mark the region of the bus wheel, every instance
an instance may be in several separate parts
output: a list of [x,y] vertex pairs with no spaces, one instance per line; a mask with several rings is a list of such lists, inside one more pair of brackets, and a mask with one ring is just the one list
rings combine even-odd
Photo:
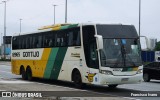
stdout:
[[149,82],[150,80],[150,78],[148,74],[146,73],[144,73],[143,78],[145,82]]
[[20,73],[21,73],[23,81],[24,80],[28,79],[27,78],[26,73],[24,67],[21,67]]
[[112,85],[108,85],[109,88],[115,88],[119,85],[118,84],[114,84]]
[[27,75],[27,79],[30,81],[33,79],[32,74],[32,72],[30,68],[27,68],[27,72],[26,70]]
[[78,88],[82,88],[83,86],[81,76],[79,71],[74,71],[73,75],[72,78],[73,76],[73,81],[76,87]]

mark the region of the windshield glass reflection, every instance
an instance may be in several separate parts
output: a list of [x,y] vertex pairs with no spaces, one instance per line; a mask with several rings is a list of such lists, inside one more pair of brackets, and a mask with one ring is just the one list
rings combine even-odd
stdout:
[[102,66],[115,67],[131,67],[140,66],[141,64],[140,49],[138,39],[105,39],[103,40],[104,44],[104,48],[101,50],[100,49],[100,54],[101,64]]

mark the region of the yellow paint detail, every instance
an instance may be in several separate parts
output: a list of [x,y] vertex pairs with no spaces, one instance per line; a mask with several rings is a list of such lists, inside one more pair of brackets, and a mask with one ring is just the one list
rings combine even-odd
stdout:
[[64,23],[66,24],[62,24],[50,25],[44,26],[38,29],[39,30],[51,29],[52,30],[60,30],[61,26],[69,25],[71,24],[68,24]]
[[138,71],[138,67],[134,68],[133,67],[133,71]]
[[93,82],[93,78],[96,74],[91,73],[89,74],[88,75],[88,80],[89,82]]
[[48,60],[51,50],[51,48],[45,48],[43,52],[42,59],[41,58],[41,63],[39,63],[42,67],[43,71],[41,71],[39,75],[40,75],[40,78],[43,78],[44,74],[47,64]]
[[19,75],[20,75],[20,68],[22,65],[25,69],[26,71],[27,66],[31,66],[30,67],[33,73],[32,74],[33,77],[36,77],[43,78],[43,77],[45,70],[48,60],[51,50],[51,48],[44,48],[43,53],[41,59],[42,60],[13,60],[11,61],[12,67],[12,73]]

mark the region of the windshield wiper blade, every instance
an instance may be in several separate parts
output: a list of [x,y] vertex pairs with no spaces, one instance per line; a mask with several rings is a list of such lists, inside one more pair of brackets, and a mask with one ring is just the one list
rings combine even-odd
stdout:
[[[114,63],[113,67],[118,67],[118,66],[120,63],[122,67],[121,61],[122,59],[121,58],[121,54],[119,54],[117,58],[117,60],[115,64]],[[120,58],[120,59],[119,60],[119,58]]]
[[134,65],[132,66],[137,66],[135,64],[129,55],[127,55],[130,60],[129,61]]
[[126,66],[126,50],[124,46],[125,45],[121,45],[121,51],[123,60],[123,64],[125,68]]

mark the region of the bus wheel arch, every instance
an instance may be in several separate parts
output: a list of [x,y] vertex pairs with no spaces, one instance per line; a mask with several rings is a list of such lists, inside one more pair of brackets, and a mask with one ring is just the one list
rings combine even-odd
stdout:
[[28,80],[31,81],[33,79],[32,75],[32,71],[30,67],[31,66],[27,66],[26,71],[26,75]]
[[21,65],[20,68],[20,75],[22,75],[22,79],[25,80],[27,79],[26,72],[24,66]]
[[71,78],[77,88],[83,88],[84,83],[83,85],[82,80],[82,79],[80,71],[76,68],[74,70],[73,68],[72,75],[71,77],[73,78]]

